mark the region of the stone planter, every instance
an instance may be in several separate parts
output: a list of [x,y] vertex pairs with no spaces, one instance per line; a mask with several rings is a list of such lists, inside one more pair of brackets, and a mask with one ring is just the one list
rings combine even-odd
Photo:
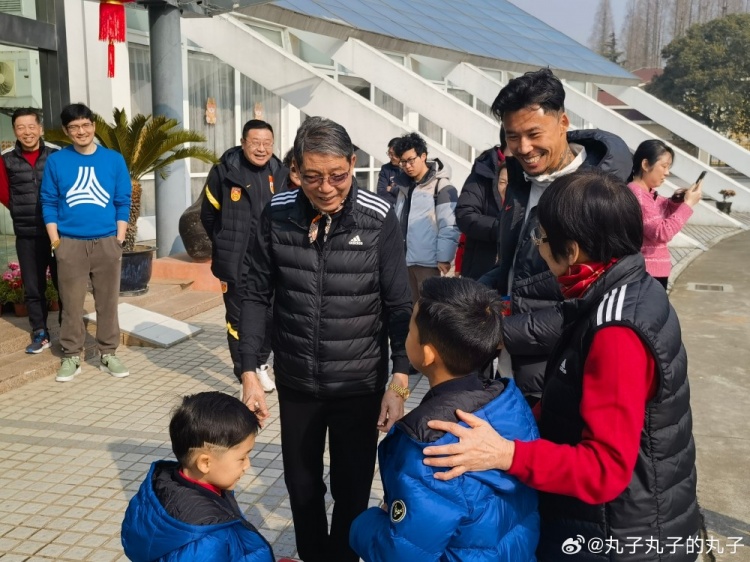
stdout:
[[730,215],[732,202],[728,201],[716,201],[716,206],[718,210],[724,213],[729,214]]
[[57,300],[53,300],[48,302],[48,310],[51,311],[58,311],[60,310],[59,301]]
[[212,253],[212,243],[205,230],[200,220],[200,212],[205,193],[201,191],[201,194],[193,204],[184,211],[179,220],[179,233],[187,253],[195,262],[202,263],[210,260]]
[[151,278],[153,257],[157,247],[150,246],[136,245],[133,251],[124,251],[122,257],[122,265],[120,287],[120,296],[132,296],[144,294],[148,291],[148,284]]

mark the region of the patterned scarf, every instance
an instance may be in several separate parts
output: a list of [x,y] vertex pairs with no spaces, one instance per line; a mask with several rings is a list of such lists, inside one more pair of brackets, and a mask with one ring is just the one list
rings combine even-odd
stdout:
[[580,298],[593,283],[618,260],[614,257],[609,263],[593,262],[571,265],[565,275],[558,276],[558,281],[561,285],[562,293],[565,298]]
[[325,223],[323,237],[323,242],[325,243],[331,227],[332,221],[332,216],[339,212],[343,209],[346,200],[345,198],[336,209],[330,213],[320,212],[313,218],[309,229],[308,236],[310,244],[312,244],[318,239],[319,228],[321,219],[325,218]]

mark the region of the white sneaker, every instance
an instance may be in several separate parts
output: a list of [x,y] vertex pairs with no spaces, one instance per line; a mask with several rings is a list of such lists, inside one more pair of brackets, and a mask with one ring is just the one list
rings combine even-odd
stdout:
[[269,373],[273,371],[268,364],[264,364],[257,369],[256,374],[263,390],[267,393],[273,392],[276,388],[273,379],[270,378]]

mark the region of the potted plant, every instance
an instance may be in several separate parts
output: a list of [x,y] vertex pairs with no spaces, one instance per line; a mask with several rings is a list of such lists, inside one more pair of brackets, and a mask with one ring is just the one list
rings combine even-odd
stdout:
[[716,205],[717,209],[724,213],[729,214],[731,210],[732,203],[727,199],[736,196],[736,191],[729,189],[723,189],[718,193],[723,196],[723,201],[716,201]]
[[[212,164],[218,162],[215,153],[207,148],[188,144],[206,142],[205,137],[198,132],[182,129],[177,120],[160,115],[136,115],[129,121],[124,110],[115,108],[113,112],[114,124],[109,124],[99,115],[95,116],[97,139],[102,146],[120,152],[124,158],[131,177],[132,191],[130,215],[124,243],[120,293],[129,295],[146,293],[151,275],[151,263],[156,247],[136,244],[137,222],[140,215],[141,199],[141,181],[145,175],[157,172],[164,178],[168,176],[170,164],[179,160],[193,158]],[[45,140],[66,146],[71,142],[61,129],[45,132]]]
[[0,298],[3,304],[10,303],[14,305],[15,312],[16,316],[27,316],[28,314],[25,302],[25,293],[21,274],[20,265],[16,262],[9,262],[5,271],[0,279]]

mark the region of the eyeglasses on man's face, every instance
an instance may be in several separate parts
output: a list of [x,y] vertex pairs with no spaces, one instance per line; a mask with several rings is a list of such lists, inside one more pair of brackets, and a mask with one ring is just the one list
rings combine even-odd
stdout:
[[304,186],[310,188],[319,188],[327,179],[327,183],[334,188],[342,186],[349,176],[351,172],[346,172],[339,174],[334,174],[326,176],[320,175],[302,175],[301,178]]
[[419,159],[419,156],[415,156],[404,160],[400,160],[398,165],[402,168],[406,168],[405,167],[414,165],[415,161]]
[[545,235],[543,235],[541,230],[538,226],[531,231],[531,238],[533,242],[537,247],[540,246],[548,241],[548,237]]
[[87,122],[82,124],[76,125],[68,125],[66,128],[69,133],[76,133],[80,131],[87,131],[91,130],[95,125],[91,122]]
[[246,140],[244,141],[249,148],[254,150],[262,147],[267,150],[273,150],[273,141],[256,141],[258,140],[248,141]]

